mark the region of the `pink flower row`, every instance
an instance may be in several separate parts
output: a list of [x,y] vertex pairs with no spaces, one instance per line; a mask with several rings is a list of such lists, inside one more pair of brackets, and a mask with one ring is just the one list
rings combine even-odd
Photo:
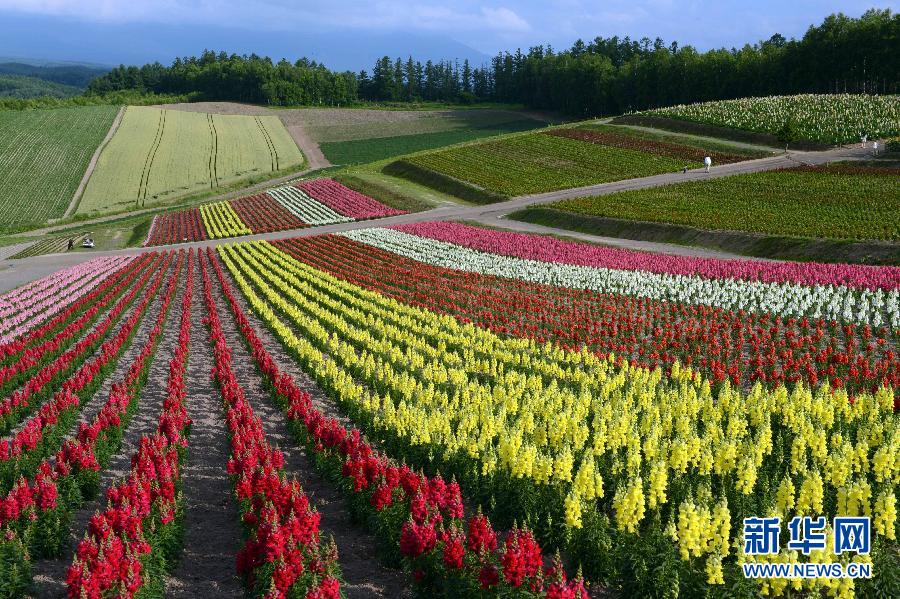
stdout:
[[565,241],[545,236],[494,230],[447,222],[425,222],[392,227],[407,233],[451,243],[486,252],[548,262],[626,270],[639,270],[662,274],[693,275],[711,279],[736,279],[774,283],[798,283],[808,285],[840,285],[859,288],[892,290],[900,288],[900,267],[838,264],[782,262],[757,260],[726,260],[678,256],[597,246],[589,244]]
[[0,311],[4,312],[0,317],[0,344],[7,343],[31,328],[62,310],[95,287],[98,282],[106,278],[130,262],[133,257],[119,257],[96,260],[61,271],[64,275],[55,279],[51,282],[44,278],[45,283],[33,288],[33,294],[26,294],[10,298],[10,293],[0,299],[5,305]]
[[402,214],[406,212],[386,206],[374,199],[349,188],[332,179],[323,178],[305,181],[295,185],[316,200],[329,207],[340,214],[356,219],[377,218]]

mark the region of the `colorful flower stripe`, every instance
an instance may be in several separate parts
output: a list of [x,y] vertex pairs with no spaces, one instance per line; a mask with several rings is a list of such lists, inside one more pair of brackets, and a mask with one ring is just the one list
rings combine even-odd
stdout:
[[414,306],[453,315],[463,323],[472,322],[499,334],[530,338],[542,344],[549,340],[573,352],[585,346],[605,358],[611,353],[635,366],[670,369],[676,361],[695,368],[717,383],[727,379],[737,386],[759,381],[775,384],[802,380],[813,386],[825,380],[854,394],[866,389],[873,392],[882,385],[900,389],[900,354],[897,350],[897,335],[889,336],[885,326],[875,331],[854,325],[833,326],[826,322],[775,318],[712,308],[554,287],[432,266],[338,236],[325,235],[272,242],[294,258],[344,280]]
[[77,300],[38,327],[29,330],[12,341],[0,345],[0,363],[9,365],[9,357],[14,356],[27,348],[33,343],[38,342],[49,335],[59,332],[59,327],[69,327],[80,312],[92,310],[95,301],[105,305],[116,295],[107,292],[120,284],[123,278],[131,278],[134,274],[142,270],[151,256],[146,255],[128,262],[107,277],[87,294],[82,296]]
[[201,263],[211,340],[214,346],[215,363],[213,375],[220,389],[228,427],[232,437],[232,454],[227,467],[232,476],[248,536],[237,556],[237,569],[252,596],[279,599],[304,595],[309,598],[336,599],[340,597],[339,572],[335,547],[320,546],[319,539],[320,516],[310,505],[297,480],[287,480],[282,469],[284,462],[283,454],[268,444],[260,421],[255,416],[232,369],[232,360],[228,341],[222,331],[207,266],[207,259],[205,255]]
[[141,277],[117,303],[104,318],[90,333],[52,362],[45,366],[28,380],[26,384],[0,403],[0,426],[4,432],[8,432],[23,417],[28,415],[40,401],[43,395],[47,394],[75,369],[90,356],[146,283],[162,261],[162,256],[157,255],[153,264],[147,268]]
[[138,304],[128,318],[114,335],[104,341],[94,357],[84,363],[64,382],[61,389],[53,395],[50,401],[42,405],[36,414],[9,439],[0,440],[0,492],[6,492],[19,477],[33,475],[31,469],[37,466],[46,453],[54,450],[73,424],[81,408],[81,401],[91,396],[107,375],[117,359],[130,343],[146,311],[166,277],[172,258],[170,254]]
[[[334,463],[332,470],[352,483],[341,487],[351,495],[363,497],[371,516],[380,520],[379,531],[388,531],[390,551],[402,553],[415,584],[455,590],[465,595],[482,593],[488,589],[502,595],[513,589],[528,590],[547,597],[586,599],[587,594],[580,578],[568,583],[563,567],[556,561],[545,570],[541,549],[529,531],[515,528],[509,535],[502,551],[497,551],[497,538],[487,518],[480,514],[469,518],[467,531],[461,526],[464,513],[460,488],[456,482],[446,483],[440,476],[428,477],[415,473],[406,465],[397,466],[395,462],[369,445],[356,429],[346,429],[333,418],[326,418],[314,406],[308,393],[300,389],[290,374],[280,371],[238,303],[217,259],[214,264],[221,287],[258,367],[276,393],[295,431],[310,451],[321,455],[316,464]],[[336,381],[328,376],[327,369],[315,370],[313,364],[325,364],[324,356],[291,335],[274,313],[265,309],[263,319],[281,340],[294,349],[305,368],[311,369],[324,390],[336,390]],[[226,254],[224,260],[255,311],[263,305]]]
[[4,331],[0,336],[0,344],[7,344],[28,330],[56,314],[79,299],[100,281],[126,266],[133,258],[120,258],[104,259],[67,270],[66,277],[57,285],[36,290],[29,299],[15,305],[16,312],[7,317],[0,326]]
[[261,233],[306,227],[306,224],[268,195],[263,193],[230,201],[231,205],[241,220],[249,226],[253,233]]
[[[41,344],[26,347],[32,334],[25,335],[15,342],[2,346],[0,354],[8,352],[15,355],[15,360],[3,360],[9,362],[0,367],[0,396],[6,396],[5,391],[13,384],[15,388],[22,382],[22,378],[28,375],[30,370],[40,365],[44,365],[55,358],[73,343],[77,335],[81,333],[97,320],[101,311],[105,307],[125,289],[122,285],[118,289],[118,294],[115,287],[84,311],[82,300],[89,302],[108,289],[111,283],[117,282],[118,278],[114,276],[109,278],[91,294],[85,296],[59,316],[75,314],[81,309],[83,313]],[[126,280],[130,280],[140,269],[134,269]],[[46,324],[52,325],[57,318]],[[33,331],[39,331],[46,327],[42,327]],[[137,265],[140,261],[131,262]],[[21,352],[15,351],[24,348]]]
[[157,215],[153,219],[147,237],[142,245],[165,245],[206,240],[207,236],[199,208],[190,209]]
[[354,219],[342,215],[336,212],[329,207],[315,200],[299,188],[289,185],[267,190],[267,194],[273,198],[299,219],[304,222],[311,225],[319,225],[343,222],[350,222]]
[[[596,577],[620,576],[627,564],[650,551],[664,559],[660,539],[671,538],[672,565],[689,585],[723,584],[726,564],[734,565],[742,518],[760,513],[844,515],[871,514],[875,536],[893,541],[896,520],[894,484],[900,480],[900,421],[894,413],[894,393],[890,388],[849,401],[845,392],[824,386],[812,391],[801,385],[769,391],[757,386],[747,393],[723,385],[714,396],[708,382],[691,370],[673,366],[670,377],[626,364],[616,366],[587,352],[571,352],[521,339],[502,339],[491,332],[387,299],[299,263],[268,244],[255,242],[219,247],[236,279],[249,281],[253,289],[242,286],[255,312],[270,324],[298,360],[331,393],[338,396],[356,421],[368,423],[386,444],[412,463],[426,463],[458,478],[465,489],[508,519],[532,522],[559,541]],[[598,539],[608,539],[609,556],[598,562],[592,555]],[[551,532],[563,521],[570,530],[564,536]],[[272,318],[283,314],[290,326]],[[846,583],[825,580],[812,585]]]
[[52,274],[15,289],[0,296],[0,318],[4,318],[17,311],[31,306],[31,302],[46,299],[47,293],[53,293],[55,289],[61,288],[83,279],[94,271],[103,271],[111,265],[117,264],[121,265],[130,260],[130,257],[105,257],[94,259],[72,267],[58,271]]
[[858,265],[744,260],[727,260],[696,258],[634,251],[560,240],[547,236],[492,230],[449,222],[430,222],[396,226],[394,229],[459,245],[485,252],[540,261],[615,269],[644,271],[661,274],[698,276],[709,279],[736,279],[774,283],[794,283],[806,285],[837,285],[871,289],[895,290],[900,288],[900,267],[881,267]]
[[305,181],[296,185],[314,199],[328,206],[337,212],[354,219],[368,219],[405,214],[405,211],[398,210],[387,206],[376,200],[349,188],[332,179],[325,178]]
[[[108,490],[109,506],[104,513],[95,515],[90,522],[88,536],[81,541],[67,575],[68,596],[75,598],[109,596],[130,597],[145,589],[160,590],[165,572],[156,566],[175,556],[166,553],[180,534],[176,519],[183,509],[181,496],[177,489],[180,476],[179,467],[183,449],[187,447],[187,434],[192,423],[184,406],[185,392],[184,375],[187,363],[191,321],[190,312],[193,294],[194,259],[192,251],[188,256],[188,271],[182,303],[179,335],[174,357],[170,360],[167,393],[155,436],[141,438],[138,450],[132,461],[132,472],[126,482]],[[161,332],[165,317],[162,311],[154,329],[156,337]],[[164,555],[162,560],[150,561],[146,556],[155,551]],[[109,416],[110,420],[122,416],[122,411]],[[174,296],[174,289],[170,289],[166,302]]]
[[211,204],[203,204],[199,208],[206,230],[210,239],[218,239],[251,234],[250,229],[241,220],[228,201],[223,201]]
[[879,327],[885,322],[893,329],[900,328],[900,288],[889,291],[851,288],[842,286],[808,286],[792,283],[768,283],[735,279],[708,279],[696,276],[661,274],[647,271],[621,270],[538,261],[482,252],[455,244],[415,235],[392,229],[374,228],[340,233],[345,237],[419,261],[436,266],[529,281],[537,283],[696,305],[706,305],[733,311],[743,310],[758,313],[770,313],[777,316],[833,320]]
[[171,300],[174,296],[178,278],[177,272],[170,277],[155,325],[138,355],[131,364],[123,379],[113,383],[108,399],[89,424],[82,424],[75,438],[66,441],[56,455],[55,468],[48,457],[40,463],[31,482],[22,476],[5,498],[0,498],[0,525],[6,532],[2,544],[5,556],[14,555],[19,559],[0,564],[0,576],[7,584],[3,590],[4,596],[22,596],[31,584],[30,559],[57,557],[67,544],[71,514],[83,501],[97,493],[98,474],[121,444],[122,432],[129,422],[157,345]]

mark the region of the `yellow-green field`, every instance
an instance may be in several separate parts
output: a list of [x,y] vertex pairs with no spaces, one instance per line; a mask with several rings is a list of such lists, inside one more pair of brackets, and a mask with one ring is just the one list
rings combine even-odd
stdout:
[[78,213],[103,213],[163,204],[177,197],[230,184],[238,180],[301,165],[303,156],[278,118],[273,116],[240,116],[187,112],[149,107],[128,107],[118,130],[101,155],[78,208]]

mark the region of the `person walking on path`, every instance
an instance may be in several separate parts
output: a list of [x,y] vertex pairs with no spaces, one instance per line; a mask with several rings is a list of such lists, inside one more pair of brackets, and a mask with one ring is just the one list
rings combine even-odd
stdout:
[[710,166],[712,165],[712,161],[711,157],[707,156],[704,159],[705,170],[706,174],[710,172]]

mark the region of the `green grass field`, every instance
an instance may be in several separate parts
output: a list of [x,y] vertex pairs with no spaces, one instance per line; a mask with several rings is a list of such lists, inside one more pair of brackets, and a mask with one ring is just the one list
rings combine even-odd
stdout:
[[583,186],[674,171],[685,166],[682,160],[632,150],[616,148],[540,133],[534,133],[442,150],[412,157],[408,162],[473,184],[486,190],[510,196]]
[[543,122],[531,119],[522,119],[484,126],[388,137],[321,143],[320,147],[327,158],[334,164],[357,164],[373,162],[405,154],[437,148],[500,134],[525,131],[544,126]]
[[177,197],[230,184],[238,180],[297,166],[303,163],[302,155],[279,119],[273,116],[245,116],[209,114],[145,107],[129,107],[118,130],[102,153],[78,208],[78,214],[98,214],[163,204]]
[[82,178],[92,155],[110,127],[118,110],[116,106],[91,106],[85,107],[20,111],[0,111],[0,231],[12,231],[31,224],[37,225],[45,223],[48,219],[62,216]]
[[733,176],[723,178],[558,202],[549,207],[581,214],[629,220],[670,223],[710,230],[726,230],[803,237],[866,240],[900,240],[900,188],[897,184],[900,170],[842,167],[795,169]]

